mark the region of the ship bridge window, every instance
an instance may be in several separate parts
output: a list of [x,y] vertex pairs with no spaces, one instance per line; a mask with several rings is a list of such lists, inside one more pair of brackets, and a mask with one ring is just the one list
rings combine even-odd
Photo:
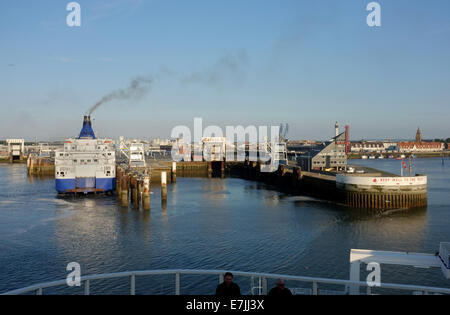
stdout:
[[98,160],[96,159],[94,159],[94,162],[98,162]]
[[64,156],[64,154],[62,153],[60,153],[60,156]]
[[111,155],[111,153],[108,153],[108,155]]
[[72,161],[75,163],[78,161],[76,159]]
[[90,159],[86,161],[89,163],[92,161]]

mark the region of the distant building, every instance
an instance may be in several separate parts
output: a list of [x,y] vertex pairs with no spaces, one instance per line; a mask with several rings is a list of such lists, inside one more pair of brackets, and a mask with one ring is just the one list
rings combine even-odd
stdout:
[[308,153],[301,156],[297,158],[298,165],[302,167],[303,170],[316,170],[337,169],[335,170],[345,169],[347,166],[346,143],[346,132],[343,132],[335,137],[329,141],[319,146],[312,148]]
[[382,142],[376,141],[366,141],[352,142],[351,145],[351,152],[354,153],[381,153],[398,151],[398,144],[395,142],[389,141]]
[[416,134],[416,143],[421,143],[422,141],[422,135],[419,127]]
[[25,148],[24,143],[25,143],[24,139],[7,139],[6,141],[8,148],[8,153],[11,157],[12,160],[21,160],[23,155],[25,154]]
[[398,150],[398,144],[397,142],[393,142],[389,140],[383,142],[384,150],[386,152],[397,152]]
[[420,142],[422,143],[414,142],[401,142],[398,144],[399,150],[399,152],[404,153],[410,153],[431,152],[439,152],[444,151],[445,147],[444,143],[438,142]]
[[371,152],[380,153],[384,151],[385,147],[382,142],[368,141],[362,141],[360,142],[352,142],[351,145],[351,149],[350,149],[352,153],[367,153]]
[[402,153],[410,153],[431,152],[442,152],[445,148],[445,143],[439,142],[423,141],[422,134],[419,127],[416,134],[416,142],[398,142],[398,151]]

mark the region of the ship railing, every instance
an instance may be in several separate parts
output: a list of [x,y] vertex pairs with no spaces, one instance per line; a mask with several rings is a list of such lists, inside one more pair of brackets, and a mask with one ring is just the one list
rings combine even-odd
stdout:
[[[277,274],[247,272],[223,270],[194,270],[176,269],[174,270],[156,270],[132,271],[113,273],[90,275],[80,277],[80,286],[83,286],[85,296],[90,294],[90,286],[93,281],[98,280],[125,278],[129,278],[130,284],[129,295],[135,295],[136,291],[136,277],[142,276],[167,275],[172,275],[175,281],[174,290],[175,295],[181,295],[181,275],[214,275],[218,277],[218,283],[223,282],[225,272],[231,272],[235,276],[249,277],[250,285],[251,289],[250,294],[255,295],[267,295],[268,289],[268,280],[282,279],[286,281],[296,281],[309,284],[311,288],[303,288],[304,292],[314,295],[325,294],[332,292],[338,292],[346,294],[350,294],[348,288],[351,286],[358,286],[366,289],[365,294],[372,295],[373,288],[366,282],[335,279],[309,277]],[[398,290],[415,294],[421,294],[425,295],[434,294],[441,294],[450,295],[450,288],[444,288],[423,286],[402,284],[384,283],[380,283],[377,289],[385,289]],[[67,279],[62,280],[37,284],[3,293],[0,295],[17,295],[29,293],[33,293],[37,295],[42,295],[45,289],[63,286],[67,286]],[[320,285],[339,285],[344,286],[345,291],[335,291],[319,290]],[[255,280],[260,286],[254,286]]]

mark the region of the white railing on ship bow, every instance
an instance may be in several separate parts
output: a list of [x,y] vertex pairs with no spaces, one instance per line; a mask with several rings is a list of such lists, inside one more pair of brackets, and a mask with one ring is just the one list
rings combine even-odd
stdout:
[[[223,281],[223,275],[227,272],[231,272],[236,276],[250,277],[252,292],[255,287],[252,287],[255,278],[260,285],[258,288],[258,295],[266,295],[268,291],[268,280],[283,279],[286,281],[296,281],[304,283],[309,283],[311,286],[311,294],[316,295],[320,294],[319,286],[324,284],[341,285],[347,288],[352,285],[355,286],[366,287],[366,294],[372,294],[372,288],[365,282],[359,282],[347,280],[307,277],[287,275],[263,273],[219,270],[193,270],[176,269],[172,270],[158,270],[132,271],[115,273],[91,275],[81,277],[81,282],[84,288],[84,294],[89,296],[91,282],[97,280],[120,278],[128,277],[130,281],[130,295],[134,295],[136,291],[136,277],[140,276],[163,275],[173,275],[175,278],[175,295],[181,295],[181,275],[217,275],[219,283]],[[382,283],[378,288],[398,290],[427,294],[431,293],[446,294],[450,294],[450,288],[442,288],[400,284]],[[66,279],[62,280],[37,284],[3,293],[6,295],[16,295],[33,292],[38,295],[43,295],[43,289],[67,285]]]

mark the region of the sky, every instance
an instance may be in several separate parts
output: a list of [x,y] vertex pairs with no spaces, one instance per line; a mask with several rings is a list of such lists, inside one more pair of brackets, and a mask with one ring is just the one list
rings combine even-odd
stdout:
[[98,136],[111,137],[167,138],[176,125],[193,126],[193,118],[203,118],[203,125],[236,126],[290,124],[289,139],[328,139],[334,135],[334,125],[337,120],[342,127],[350,125],[351,139],[413,139],[419,126],[425,139],[450,138],[449,118],[450,114],[450,0],[381,0],[381,27],[369,27],[366,22],[368,0],[153,0],[78,0],[81,7],[81,27],[69,27],[66,23],[68,0],[1,0],[0,6],[0,139],[23,138],[30,140],[58,140],[77,135],[81,128],[83,115],[106,95],[126,89],[135,78],[142,78],[150,82],[142,93],[104,103],[92,115],[94,128]]

